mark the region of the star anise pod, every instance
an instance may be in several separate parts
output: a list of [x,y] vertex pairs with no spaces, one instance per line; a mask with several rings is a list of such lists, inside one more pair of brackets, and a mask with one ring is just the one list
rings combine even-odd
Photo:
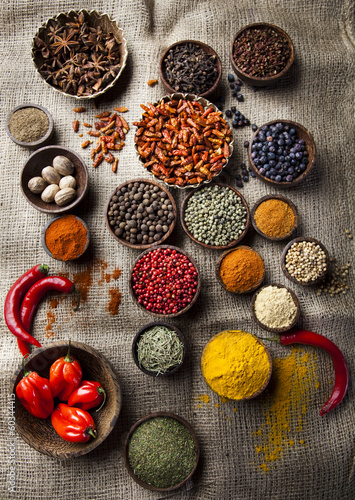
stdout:
[[105,70],[105,59],[103,59],[104,55],[97,55],[95,52],[92,56],[92,60],[87,62],[88,63],[83,66],[83,69],[91,69],[96,73],[104,72]]
[[54,55],[63,52],[64,54],[67,50],[69,53],[71,49],[74,49],[79,47],[79,43],[76,39],[72,39],[75,37],[75,33],[70,29],[67,34],[66,29],[63,33],[62,36],[56,35],[55,34],[55,39],[56,41],[50,45],[50,48],[54,50]]
[[106,51],[104,46],[97,35],[93,33],[90,33],[87,38],[84,42],[85,46],[89,48],[94,52],[102,52]]

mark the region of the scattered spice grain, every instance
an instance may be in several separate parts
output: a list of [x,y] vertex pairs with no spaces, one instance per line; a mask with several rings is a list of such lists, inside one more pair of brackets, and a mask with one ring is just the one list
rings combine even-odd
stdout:
[[158,82],[158,79],[150,79],[152,80],[148,80],[147,85],[151,87],[155,86]]
[[295,223],[295,215],[290,205],[284,201],[276,198],[266,200],[259,204],[255,211],[254,218],[256,224],[259,230],[267,236],[273,238],[281,238],[285,237],[291,233]]
[[33,143],[38,141],[47,134],[49,126],[49,120],[45,112],[35,107],[25,107],[18,110],[11,114],[8,123],[8,127],[13,137],[20,142]]
[[73,111],[77,113],[81,113],[86,111],[86,108],[84,107],[75,107],[77,108],[73,108]]
[[264,262],[260,255],[254,250],[248,247],[242,246],[230,252],[225,256],[220,264],[219,273],[222,281],[228,291],[236,293],[246,293],[250,291],[260,284],[263,278],[265,270]]
[[189,475],[195,466],[197,453],[195,443],[190,431],[181,423],[174,418],[166,417],[154,417],[140,424],[133,433],[128,444],[128,457],[129,463],[137,477],[142,481],[158,488],[171,488],[183,482]]
[[79,120],[74,120],[72,123],[72,125],[74,133],[77,133],[79,129],[80,124]]
[[317,295],[321,295],[322,293],[327,294],[332,297],[339,294],[346,294],[349,288],[348,281],[348,275],[350,267],[351,267],[349,263],[342,266],[339,266],[335,259],[330,259],[330,271],[325,280],[317,290]]

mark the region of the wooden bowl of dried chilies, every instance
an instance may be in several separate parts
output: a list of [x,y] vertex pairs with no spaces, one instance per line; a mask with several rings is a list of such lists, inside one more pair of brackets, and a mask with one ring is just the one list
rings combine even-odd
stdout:
[[44,81],[55,90],[65,95],[81,99],[89,99],[101,95],[116,84],[126,64],[128,54],[126,41],[123,35],[123,30],[106,14],[101,14],[94,10],[90,11],[83,9],[78,12],[74,11],[60,14],[46,21],[39,29],[33,40],[32,49],[32,58],[38,72]]

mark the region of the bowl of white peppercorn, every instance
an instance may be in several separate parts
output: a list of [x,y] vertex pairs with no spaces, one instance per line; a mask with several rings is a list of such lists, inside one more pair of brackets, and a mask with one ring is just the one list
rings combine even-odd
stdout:
[[111,194],[105,208],[105,218],[106,224],[112,236],[120,243],[131,248],[140,249],[147,249],[154,245],[158,245],[164,242],[171,234],[175,226],[177,217],[177,210],[175,201],[171,193],[162,185],[150,180],[138,178],[124,183],[117,187]]
[[250,224],[250,211],[247,203],[243,196],[234,188],[225,184],[214,182],[207,186],[203,186],[192,191],[187,195],[182,204],[180,214],[181,223],[187,235],[196,243],[206,248],[211,249],[225,250],[233,247],[240,243],[248,231]]
[[42,212],[49,214],[56,215],[68,212],[78,205],[84,198],[88,190],[88,171],[86,165],[80,156],[75,152],[63,146],[46,146],[34,152],[29,158],[22,169],[21,176],[21,187],[22,193],[31,206]]
[[297,324],[300,314],[300,306],[299,301],[296,295],[292,290],[285,286],[280,284],[273,284],[264,286],[254,293],[252,300],[252,313],[257,324],[262,328],[268,331],[276,333],[281,333],[287,331]]
[[289,242],[286,246],[282,254],[281,261],[281,267],[283,272],[288,279],[295,283],[306,286],[315,285],[324,280],[329,268],[329,255],[325,246],[319,241],[310,237],[298,237]]

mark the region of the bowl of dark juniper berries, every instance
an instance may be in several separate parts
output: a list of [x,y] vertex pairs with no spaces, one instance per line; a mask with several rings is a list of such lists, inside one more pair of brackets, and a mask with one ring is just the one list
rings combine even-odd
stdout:
[[157,317],[176,317],[186,312],[196,303],[201,287],[201,277],[195,262],[183,249],[173,246],[162,245],[146,250],[139,255],[130,273],[130,292],[133,299],[141,309]]
[[257,177],[268,184],[283,188],[293,187],[304,181],[314,167],[316,159],[316,148],[314,140],[309,131],[301,125],[295,122],[287,120],[275,120],[267,123],[257,129],[249,145],[248,152],[248,156],[250,167]]
[[171,234],[175,226],[177,217],[177,210],[175,200],[169,191],[163,186],[153,181],[142,179],[135,179],[122,184],[115,189],[111,195],[106,205],[105,212],[105,218],[107,227],[114,238],[120,243],[131,248],[144,249],[160,244],[166,240]]
[[123,35],[123,30],[108,15],[83,9],[78,12],[74,11],[62,13],[48,20],[40,27],[33,40],[32,47],[32,58],[38,72],[44,81],[55,90],[63,94],[80,99],[86,99],[99,96],[115,85],[125,67],[128,53],[126,41]]
[[288,34],[280,28],[274,25],[266,23],[255,23],[242,28],[234,37],[231,44],[230,55],[230,59],[234,72],[245,82],[253,86],[269,86],[275,83],[285,76],[294,62],[294,46]]
[[183,201],[180,214],[181,223],[187,235],[196,243],[206,248],[213,249],[225,250],[235,246],[245,237],[250,225],[250,212],[246,201],[242,195],[234,188],[225,184],[214,182],[207,186],[204,186],[190,192]]
[[170,93],[178,92],[191,93],[204,97],[211,95],[216,89],[220,80],[222,72],[222,66],[220,58],[214,50],[209,46],[201,42],[192,40],[184,40],[175,43],[168,47],[162,55],[160,62],[159,70],[160,78],[165,89]]

